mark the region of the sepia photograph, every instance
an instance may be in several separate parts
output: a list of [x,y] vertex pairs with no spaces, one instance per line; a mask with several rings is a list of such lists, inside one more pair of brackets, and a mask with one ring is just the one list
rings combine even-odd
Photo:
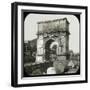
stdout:
[[12,52],[11,73],[11,84],[13,87],[30,86],[49,85],[62,84],[83,83],[87,83],[87,19],[87,8],[88,7],[84,6],[61,5],[49,4],[31,3],[14,2],[11,6],[12,24],[11,22],[12,30],[12,36],[11,41],[12,45]]
[[33,14],[28,12],[28,14],[27,15],[24,11],[25,16],[24,17],[24,53],[23,64],[24,62],[23,71],[23,76],[26,77],[32,76],[51,75],[69,75],[74,74],[72,75],[80,74],[80,38],[80,16],[78,13],[77,15],[71,14],[57,14],[59,15],[53,14]]

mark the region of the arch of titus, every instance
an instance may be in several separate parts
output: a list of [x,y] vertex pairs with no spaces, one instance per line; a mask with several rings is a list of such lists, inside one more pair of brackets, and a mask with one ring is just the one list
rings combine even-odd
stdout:
[[48,60],[49,60],[50,54],[50,49],[51,51],[54,47],[56,52],[55,53],[57,56],[58,60],[67,60],[68,58],[68,54],[67,54],[69,50],[69,33],[70,35],[69,30],[69,23],[67,19],[68,18],[64,18],[62,19],[58,19],[46,21],[38,22],[38,26],[37,39],[37,47],[36,62],[38,63],[42,63]]

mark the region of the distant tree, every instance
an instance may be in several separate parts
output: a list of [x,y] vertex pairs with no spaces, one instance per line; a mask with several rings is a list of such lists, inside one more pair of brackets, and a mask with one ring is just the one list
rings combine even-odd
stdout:
[[31,63],[34,62],[35,62],[36,50],[37,50],[36,43],[37,39],[31,41],[29,41],[26,43],[24,43],[24,62],[26,63],[30,62],[28,63],[32,62]]

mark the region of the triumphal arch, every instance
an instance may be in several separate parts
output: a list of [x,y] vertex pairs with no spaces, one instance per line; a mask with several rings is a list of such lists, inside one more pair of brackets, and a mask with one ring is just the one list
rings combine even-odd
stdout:
[[37,39],[37,46],[36,61],[38,63],[42,63],[48,61],[52,58],[52,55],[56,55],[59,61],[60,60],[66,60],[68,59],[69,43],[69,33],[70,35],[69,30],[69,23],[67,19],[68,18],[61,18],[63,19],[59,19],[44,21],[38,22],[38,26]]

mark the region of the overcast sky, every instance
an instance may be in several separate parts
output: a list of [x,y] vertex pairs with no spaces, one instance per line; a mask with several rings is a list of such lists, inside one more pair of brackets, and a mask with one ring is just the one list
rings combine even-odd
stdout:
[[59,15],[47,14],[49,15],[45,14],[28,14],[25,19],[24,24],[24,39],[25,41],[30,40],[32,40],[38,37],[37,36],[36,34],[38,29],[37,26],[37,22],[41,21],[52,20],[56,19],[67,18],[67,20],[68,20],[70,24],[69,25],[69,30],[71,34],[70,33],[69,40],[69,49],[74,51],[75,53],[79,52],[79,22],[77,18],[73,15],[65,15],[64,14],[62,15],[63,14]]

